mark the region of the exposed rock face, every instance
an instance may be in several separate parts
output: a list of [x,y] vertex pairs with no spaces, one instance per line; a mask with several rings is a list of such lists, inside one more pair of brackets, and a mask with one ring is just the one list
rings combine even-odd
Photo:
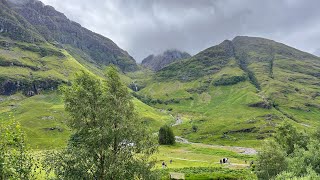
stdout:
[[17,81],[18,80],[4,79],[0,78],[0,95],[11,95],[17,92],[18,91],[22,91],[22,93],[28,96],[32,96],[38,94],[42,91],[47,90],[55,90],[61,84],[66,83],[59,80],[50,79],[34,80],[28,80],[30,81],[25,80]]
[[114,64],[124,71],[134,71],[137,67],[135,60],[125,51],[118,47],[114,42],[107,38],[93,32],[83,27],[79,24],[68,19],[64,14],[57,11],[52,7],[44,5],[42,2],[35,0],[0,0],[0,35],[4,36],[8,36],[13,39],[28,42],[48,41],[56,43],[57,42],[63,45],[69,45],[82,51],[89,55],[90,58],[97,63],[105,65]]
[[17,40],[31,43],[42,42],[46,40],[42,37],[42,36],[38,34],[37,30],[26,20],[20,16],[10,9],[7,1],[5,0],[0,0],[0,36],[5,36],[10,38],[14,40]]
[[156,55],[150,55],[144,59],[143,60],[141,64],[145,67],[149,68],[155,71],[159,71],[160,70],[169,64],[175,61],[183,59],[190,58],[191,56],[190,54],[176,50],[168,50],[163,53],[155,56]]

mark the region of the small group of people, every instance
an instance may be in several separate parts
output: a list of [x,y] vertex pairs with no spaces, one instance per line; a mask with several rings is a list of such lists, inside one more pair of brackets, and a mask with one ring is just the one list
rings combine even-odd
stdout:
[[[167,165],[164,160],[162,163],[162,168],[167,168]],[[171,165],[173,161],[172,160],[171,158],[169,162],[170,162],[170,163]]]
[[[251,167],[254,163],[253,159],[251,162],[250,160],[250,166],[248,167]],[[245,164],[247,164],[247,160],[245,160]]]
[[227,158],[222,158],[224,159],[220,159],[220,164],[222,164],[229,163],[229,159]]

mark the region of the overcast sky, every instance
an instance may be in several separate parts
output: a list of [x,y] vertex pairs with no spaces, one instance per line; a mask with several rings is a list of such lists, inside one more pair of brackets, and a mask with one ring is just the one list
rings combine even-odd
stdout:
[[232,39],[238,35],[258,36],[268,38],[279,41],[302,50],[312,53],[320,49],[320,0],[42,0],[46,5],[51,5],[64,14],[72,20],[93,31],[103,35],[111,39],[122,48],[127,51],[139,62],[145,57],[150,54],[159,53],[168,49],[177,49],[185,51],[193,55],[206,48],[217,44],[226,39]]

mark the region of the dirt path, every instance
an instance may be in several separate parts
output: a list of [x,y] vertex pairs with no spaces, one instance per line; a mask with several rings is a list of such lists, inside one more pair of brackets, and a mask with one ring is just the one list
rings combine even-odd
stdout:
[[251,155],[256,155],[257,153],[257,151],[253,148],[242,147],[236,146],[229,146],[213,145],[206,144],[200,143],[194,143],[190,142],[186,139],[178,136],[175,136],[176,141],[181,143],[190,144],[202,147],[215,148],[227,149],[238,153],[240,154]]

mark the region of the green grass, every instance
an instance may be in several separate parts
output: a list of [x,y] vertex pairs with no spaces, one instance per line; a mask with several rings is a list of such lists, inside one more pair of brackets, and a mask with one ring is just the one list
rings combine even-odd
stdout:
[[[159,147],[159,152],[154,155],[157,161],[155,168],[160,169],[162,168],[161,164],[164,160],[166,162],[169,168],[173,168],[196,167],[221,167],[220,163],[220,159],[228,157],[232,165],[225,164],[224,167],[237,168],[243,168],[249,166],[245,162],[245,160],[249,161],[254,159],[254,156],[248,155],[240,154],[234,150],[231,150],[226,147],[216,147],[206,146],[199,144],[182,144],[178,143],[172,146],[167,146],[163,145]],[[169,164],[170,160],[173,160],[172,164]]]
[[[260,38],[238,37],[232,41],[235,53],[228,58],[225,57],[228,47],[226,42],[214,47],[206,49],[193,57],[170,65],[156,74],[154,80],[149,80],[145,88],[138,92],[139,97],[145,96],[158,102],[165,102],[169,100],[177,100],[172,103],[150,103],[154,107],[172,111],[173,116],[181,116],[184,123],[174,126],[174,132],[178,135],[186,138],[194,142],[213,144],[259,147],[261,140],[272,136],[276,126],[286,119],[301,130],[311,132],[320,125],[320,98],[319,94],[320,90],[319,78],[320,66],[320,59],[311,55],[272,41]],[[269,104],[269,108],[249,107],[249,105],[261,103]],[[216,71],[209,71],[210,67],[214,67]],[[243,76],[247,74],[247,79],[239,78]]]
[[184,173],[185,175],[185,179],[188,180],[222,180],[220,179],[236,180],[240,179],[253,180],[257,179],[256,175],[249,169],[233,169],[218,167],[220,168],[204,167],[195,167],[197,168],[191,167],[187,167],[189,168],[173,169],[168,169],[160,170],[159,173],[162,177],[163,180],[169,180],[169,173],[172,172]]
[[[51,92],[45,92],[42,94],[31,97],[26,97],[21,94],[17,94],[10,96],[1,96],[2,101],[0,101],[0,119],[7,119],[9,114],[12,114],[18,122],[20,122],[27,135],[27,143],[34,149],[48,149],[61,148],[65,146],[71,132],[66,123],[69,116],[64,110],[64,104],[61,96],[58,92],[55,91]],[[168,123],[173,120],[171,116],[168,113],[162,112],[144,104],[135,99],[133,100],[137,112],[145,122],[152,132],[157,132],[158,130],[163,124]]]
[[[156,162],[155,171],[160,173],[163,179],[167,179],[170,172],[177,172],[185,174],[186,179],[221,179],[225,178],[234,179],[256,179],[256,177],[249,167],[249,161],[255,160],[255,156],[243,155],[225,148],[226,147],[204,147],[198,144],[182,144],[178,143],[178,144],[171,146],[159,146],[159,152],[154,155]],[[224,157],[228,157],[231,164],[225,164],[221,165],[219,161]],[[167,168],[163,169],[162,164],[163,160],[167,163]],[[172,160],[172,163],[169,161]],[[247,163],[244,161],[247,160]]]

